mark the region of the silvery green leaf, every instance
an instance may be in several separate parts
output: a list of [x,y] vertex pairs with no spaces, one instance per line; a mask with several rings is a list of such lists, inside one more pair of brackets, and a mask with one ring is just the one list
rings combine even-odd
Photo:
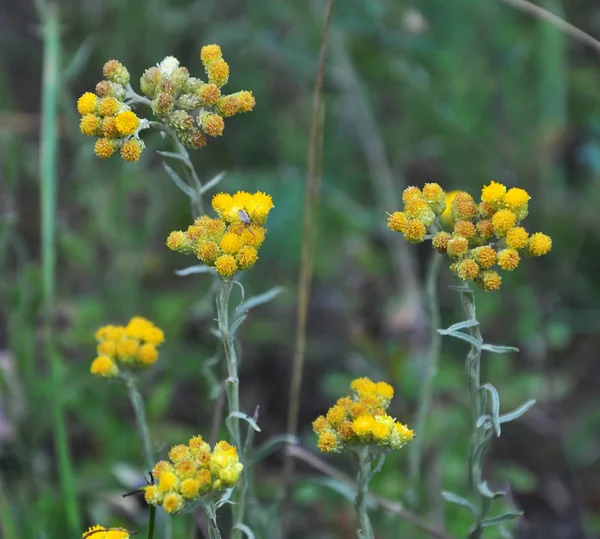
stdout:
[[249,464],[251,465],[261,461],[269,455],[276,451],[279,446],[285,444],[293,444],[297,445],[299,442],[299,437],[289,434],[284,434],[282,435],[276,435],[269,438],[254,450],[249,460]]
[[247,415],[242,412],[236,411],[230,413],[227,419],[228,422],[233,417],[246,421],[255,431],[260,432],[261,432],[261,430],[254,419]]
[[487,481],[484,481],[478,485],[478,489],[482,496],[490,499],[494,499],[500,497],[506,496],[506,493],[502,491],[493,491],[488,487]]
[[243,286],[240,281],[236,280],[233,280],[232,283],[233,284],[237,285],[240,289],[241,295],[240,303],[236,309],[236,310],[240,308],[238,307],[244,302],[245,296],[245,290]]
[[481,348],[483,350],[495,353],[502,354],[508,353],[519,352],[519,349],[515,347],[487,344],[483,344]]
[[[355,502],[356,495],[356,491],[354,487],[346,483],[344,483],[336,479],[328,477],[322,477],[318,478],[314,478],[309,481],[312,483],[321,484],[342,495],[348,502],[353,503]],[[368,502],[370,501],[372,507],[372,499],[369,499]]]
[[93,46],[96,39],[95,37],[90,35],[84,40],[75,52],[70,61],[65,65],[67,66],[63,72],[63,76],[66,81],[71,80],[78,76],[82,71],[91,55]]
[[456,323],[444,330],[440,330],[440,333],[445,334],[452,333],[452,332],[477,326],[480,324],[475,318],[470,320],[464,321]]
[[488,414],[484,414],[478,418],[476,425],[477,428],[481,428],[487,425],[485,423],[489,424],[487,426],[491,426],[493,423],[492,417]]
[[226,504],[230,504],[235,505],[235,502],[231,501],[230,499],[232,495],[234,489],[233,488],[229,488],[225,490],[223,494],[219,500],[215,502],[215,509],[219,509],[221,507]]
[[245,534],[248,539],[255,539],[255,537],[253,533],[249,527],[244,524],[236,524],[233,528],[235,531],[236,529],[241,531]]
[[247,317],[248,316],[248,312],[247,311],[243,313],[235,320],[230,329],[230,335],[232,340],[234,339],[236,334],[239,327]]
[[210,267],[201,263],[200,265],[196,265],[185,268],[181,270],[175,270],[176,275],[181,276],[186,276],[194,274],[214,273],[214,270]]
[[499,417],[500,424],[509,422],[520,417],[525,414],[528,410],[536,404],[536,399],[531,399],[520,407],[512,412],[504,414]]
[[445,330],[438,330],[438,333],[456,338],[467,342],[478,349],[482,348],[481,347],[481,342],[471,336],[461,332],[457,331],[448,332]]
[[165,170],[174,182],[178,188],[184,192],[189,198],[195,198],[196,194],[194,190],[186,183],[182,180],[178,173],[173,170],[166,162],[161,162]]
[[215,176],[204,185],[201,190],[201,194],[203,194],[214,187],[219,184],[226,174],[226,172],[222,171]]
[[185,162],[186,160],[184,156],[178,153],[158,150],[157,153],[162,156],[165,157],[179,160]]
[[459,505],[468,509],[474,516],[478,516],[478,510],[475,505],[466,499],[454,493],[447,491],[442,491],[442,497],[447,501]]
[[246,311],[269,302],[285,290],[284,287],[276,286],[259,295],[250,298],[238,306],[237,309],[242,311]]
[[512,520],[519,517],[523,515],[523,512],[515,511],[511,511],[494,517],[487,518],[482,521],[481,526],[485,528],[494,526],[499,525]]
[[481,389],[487,390],[490,394],[492,402],[492,420],[497,437],[499,437],[501,433],[501,429],[500,425],[499,416],[500,404],[499,395],[495,387],[491,383],[487,383],[483,385],[482,384]]

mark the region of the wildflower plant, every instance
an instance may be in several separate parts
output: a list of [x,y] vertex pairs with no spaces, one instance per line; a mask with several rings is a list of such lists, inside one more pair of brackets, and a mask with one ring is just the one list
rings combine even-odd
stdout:
[[469,535],[470,539],[480,539],[485,528],[503,524],[519,516],[521,512],[509,511],[497,516],[489,516],[493,500],[507,494],[500,491],[493,491],[483,477],[483,463],[486,451],[493,436],[501,436],[501,425],[521,417],[536,401],[530,400],[516,410],[504,414],[500,414],[500,399],[497,389],[490,383],[480,384],[480,365],[482,352],[507,353],[519,351],[513,347],[492,345],[484,342],[476,316],[475,295],[468,283],[473,282],[486,292],[500,289],[502,279],[498,270],[513,271],[519,266],[522,256],[543,256],[551,250],[552,242],[550,237],[540,232],[530,234],[521,224],[528,214],[530,195],[522,188],[507,189],[503,184],[493,182],[483,187],[480,201],[476,202],[470,194],[460,191],[446,194],[437,183],[425,184],[422,190],[416,187],[408,187],[403,194],[404,210],[388,214],[388,228],[401,234],[412,244],[431,239],[434,250],[451,258],[450,269],[460,281],[460,285],[451,287],[460,293],[467,319],[438,332],[467,342],[471,345],[466,360],[466,366],[473,422],[469,461],[469,477],[473,502],[451,492],[442,492],[446,500],[467,508],[473,515],[475,521]]
[[100,525],[96,525],[89,528],[88,531],[82,534],[82,539],[129,539],[131,535],[130,532],[122,528],[106,528]]
[[216,510],[227,502],[231,494],[231,490],[238,480],[243,469],[238,457],[236,448],[225,441],[218,442],[212,451],[209,444],[199,435],[190,439],[187,445],[173,446],[169,452],[169,461],[159,461],[152,469],[153,484],[144,487],[144,493],[147,503],[153,506],[161,505],[167,513],[185,513],[200,505],[206,513],[209,524],[209,538],[216,539],[221,537],[216,520]]
[[[140,135],[144,129],[156,129],[171,140],[175,152],[160,152],[163,157],[175,159],[184,164],[186,175],[185,180],[164,162],[163,165],[178,187],[190,197],[196,214],[202,214],[202,194],[219,182],[222,176],[217,176],[210,185],[202,185],[189,156],[186,148],[199,149],[207,146],[207,137],[217,137],[223,135],[226,118],[250,111],[255,107],[255,99],[250,91],[244,90],[225,95],[222,90],[229,79],[229,66],[223,58],[221,48],[215,44],[203,46],[200,55],[206,78],[191,76],[189,70],[181,65],[177,58],[168,56],[155,66],[147,68],[140,79],[141,95],[131,87],[129,70],[117,60],[110,60],[103,67],[104,78],[96,85],[95,92],[86,92],[77,100],[77,109],[81,116],[80,129],[84,135],[95,137],[94,153],[100,158],[106,159],[118,153],[126,161],[138,161],[146,145]],[[133,111],[132,106],[145,105],[152,116],[145,117]]]
[[[366,500],[370,479],[382,469],[387,451],[400,449],[414,438],[414,433],[405,425],[388,415],[386,411],[394,394],[393,387],[385,382],[376,383],[368,378],[358,378],[351,382],[352,395],[340,398],[325,414],[318,417],[313,423],[313,430],[318,436],[318,448],[324,453],[339,453],[351,450],[357,458],[358,468],[357,482],[358,486],[355,504],[360,526],[357,532],[359,539],[374,539],[374,533],[367,511]],[[374,460],[378,460],[377,464],[373,467]]]

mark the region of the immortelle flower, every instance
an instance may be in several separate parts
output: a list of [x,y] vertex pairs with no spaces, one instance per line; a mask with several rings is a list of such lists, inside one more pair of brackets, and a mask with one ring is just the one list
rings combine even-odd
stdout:
[[331,453],[339,453],[349,448],[371,445],[373,449],[394,450],[401,448],[414,438],[413,431],[387,414],[386,411],[394,394],[393,387],[385,382],[376,383],[368,378],[358,378],[351,382],[352,395],[338,399],[335,405],[329,409],[326,415],[319,416],[313,423],[313,430],[319,437],[317,445],[322,452]]
[[[496,265],[503,271],[514,271],[518,267],[523,256],[543,256],[551,250],[552,242],[550,237],[542,233],[531,234],[520,223],[527,216],[530,197],[526,190],[519,188],[508,189],[502,184],[493,181],[482,188],[481,201],[477,204],[470,194],[458,191],[445,194],[437,184],[426,184],[422,190],[413,186],[407,188],[403,194],[404,210],[388,214],[388,227],[395,232],[402,233],[407,241],[418,244],[430,236],[434,250],[442,254],[446,254],[453,260],[449,268],[463,281],[472,281],[486,291],[499,290],[502,280],[501,275],[492,268]],[[447,202],[445,209],[441,201]],[[435,213],[435,219],[430,218]]]
[[239,270],[246,270],[253,266],[258,259],[258,251],[265,238],[266,233],[265,224],[269,213],[274,206],[270,195],[260,192],[252,194],[241,191],[234,194],[219,193],[213,197],[212,206],[218,217],[201,216],[185,231],[175,231],[170,234],[166,243],[171,250],[185,254],[192,254],[214,270],[224,279],[231,279]]
[[205,501],[215,500],[219,498],[225,489],[233,487],[242,473],[244,467],[239,461],[236,448],[225,441],[218,442],[212,451],[210,445],[204,441],[202,437],[198,435],[190,439],[187,446],[182,444],[172,447],[169,453],[169,461],[160,461],[153,467],[152,474],[155,483],[143,488],[147,503],[151,505],[160,505],[169,513],[180,513],[192,506],[194,501],[201,498]]
[[162,330],[146,319],[141,317],[133,317],[126,326],[105,325],[97,330],[95,336],[98,342],[97,349],[97,356],[91,364],[90,370],[93,375],[109,378],[114,378],[123,370],[143,369],[155,363],[158,358],[158,346],[164,342],[164,334]]
[[106,528],[100,525],[96,525],[89,528],[88,531],[82,534],[82,539],[129,539],[131,534],[126,530],[122,528]]

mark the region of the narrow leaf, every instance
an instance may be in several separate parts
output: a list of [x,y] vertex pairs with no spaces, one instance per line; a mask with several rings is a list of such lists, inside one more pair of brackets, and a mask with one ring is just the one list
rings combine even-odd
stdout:
[[478,489],[481,495],[489,499],[493,499],[505,496],[507,494],[503,491],[493,491],[488,487],[487,481],[483,481],[482,483],[478,485]]
[[536,399],[532,399],[527,402],[517,409],[511,412],[504,414],[499,417],[499,423],[507,423],[516,419],[520,417],[525,414],[528,410],[536,404]]
[[222,171],[215,176],[210,180],[201,188],[200,193],[203,194],[214,187],[219,184],[224,177],[225,177],[226,173],[225,171]]
[[478,349],[482,348],[481,347],[481,342],[471,336],[461,332],[457,331],[448,332],[445,330],[437,330],[441,335],[450,336],[467,342]]
[[490,394],[492,402],[492,420],[497,437],[499,437],[501,433],[500,420],[499,422],[500,410],[500,400],[498,392],[494,386],[489,383],[485,383],[487,384],[482,385],[480,389],[487,390]]
[[249,539],[255,539],[255,537],[253,533],[249,527],[244,524],[237,524],[232,528],[235,530],[239,530],[243,532]]
[[236,308],[236,310],[238,310],[240,306],[244,301],[245,297],[245,290],[241,282],[236,280],[232,281],[232,283],[236,285],[240,288],[241,296],[240,302]]
[[195,198],[196,194],[194,190],[186,183],[182,180],[178,173],[173,170],[168,164],[163,161],[162,164],[165,170],[174,182],[178,188],[184,192],[187,196],[191,198]]
[[474,516],[478,516],[478,511],[474,504],[462,497],[454,493],[447,491],[442,491],[442,497],[447,501],[459,505],[468,509]]
[[66,65],[66,67],[63,72],[64,79],[69,81],[78,76],[86,65],[91,55],[95,39],[94,36],[88,36],[81,44],[75,52],[70,61]]
[[158,154],[164,157],[170,158],[178,160],[185,162],[185,157],[178,153],[165,151],[157,151]]
[[232,495],[234,489],[232,488],[227,488],[221,497],[216,503],[215,501],[215,509],[219,509],[221,507],[226,504],[231,504],[235,505],[235,502],[232,502],[230,499]]
[[235,411],[230,413],[227,419],[228,422],[231,418],[236,418],[241,419],[245,421],[257,432],[261,432],[260,428],[257,424],[254,419],[253,419],[249,416],[248,415],[238,411]]
[[511,511],[494,517],[490,517],[485,519],[481,522],[481,526],[485,528],[494,526],[502,524],[510,521],[523,515],[523,512],[515,511]]
[[483,344],[480,349],[487,351],[500,354],[504,354],[508,353],[519,352],[519,348],[508,346],[504,346],[488,344]]
[[479,322],[475,319],[459,322],[452,325],[446,329],[441,331],[445,332],[445,334],[452,333],[452,332],[477,326],[479,325]]
[[235,320],[230,329],[230,337],[233,343],[233,341],[237,332],[239,328],[239,327],[247,317],[248,313],[247,311],[243,313]]
[[492,418],[489,414],[484,414],[477,419],[476,426],[477,428],[488,427],[493,424]]
[[176,275],[181,276],[186,276],[194,274],[214,273],[213,268],[203,264],[192,266],[179,270],[175,271]]
[[246,311],[256,307],[267,303],[273,300],[277,296],[285,290],[285,287],[277,286],[272,288],[261,294],[252,297],[240,304],[237,308],[237,310]]

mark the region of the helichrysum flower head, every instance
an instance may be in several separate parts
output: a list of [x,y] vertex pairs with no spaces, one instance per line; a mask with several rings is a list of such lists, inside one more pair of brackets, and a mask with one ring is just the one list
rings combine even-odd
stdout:
[[266,232],[264,225],[269,213],[274,206],[270,195],[261,192],[251,193],[241,191],[234,194],[220,193],[213,197],[212,206],[218,217],[214,218],[206,216],[199,217],[186,231],[173,231],[167,239],[167,245],[170,249],[185,254],[194,254],[203,262],[214,269],[224,279],[231,279],[237,271],[250,269],[258,259],[258,249],[264,240]]
[[158,347],[164,342],[164,334],[162,330],[146,319],[141,317],[133,317],[126,326],[107,325],[100,328],[96,331],[97,349],[98,357],[91,363],[90,371],[95,375],[108,378],[117,377],[121,371],[125,371],[137,368],[145,368],[155,363],[158,358]]
[[169,461],[159,461],[151,472],[156,484],[145,486],[145,498],[148,504],[155,505],[161,505],[168,513],[175,513],[185,511],[197,498],[203,498],[207,501],[216,499],[222,494],[223,490],[234,486],[243,470],[243,465],[239,461],[236,448],[225,441],[218,442],[212,451],[208,443],[203,440],[201,436],[195,436],[189,440],[188,445],[179,445],[172,448],[169,453]]
[[399,449],[414,437],[413,431],[385,413],[394,394],[393,387],[385,382],[376,383],[368,378],[358,378],[351,382],[352,396],[341,398],[326,414],[317,418],[313,423],[313,430],[318,436],[318,448],[324,452],[341,452],[350,447],[361,445],[369,445],[383,449]]
[[82,534],[82,539],[129,539],[131,534],[126,530],[122,528],[106,528],[99,525],[91,526],[87,531]]
[[[403,194],[404,210],[388,214],[388,227],[393,231],[402,233],[409,242],[417,243],[424,240],[429,232],[434,250],[455,260],[449,267],[462,281],[473,281],[486,291],[498,290],[502,281],[500,274],[491,268],[497,265],[502,271],[514,271],[519,265],[523,255],[540,256],[547,254],[552,248],[552,238],[542,233],[530,234],[520,223],[527,215],[530,196],[524,189],[515,187],[507,190],[503,184],[492,181],[482,189],[481,200],[478,204],[469,193],[458,191],[445,194],[437,184],[426,184],[422,190],[417,187],[408,187]],[[429,212],[436,213],[433,222]]]

